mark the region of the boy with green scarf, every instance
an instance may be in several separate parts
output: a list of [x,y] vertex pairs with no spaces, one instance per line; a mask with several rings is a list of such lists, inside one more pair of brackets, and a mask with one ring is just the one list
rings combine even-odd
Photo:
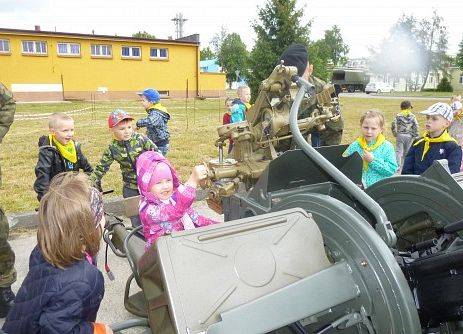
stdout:
[[49,135],[40,137],[39,142],[39,152],[38,161],[35,168],[36,179],[34,183],[34,189],[37,193],[37,197],[39,201],[48,190],[50,182],[55,175],[63,172],[83,170],[86,173],[90,173],[94,170],[84,155],[83,155],[80,144],[73,140],[74,134],[74,121],[71,116],[61,113],[54,113],[49,118]]

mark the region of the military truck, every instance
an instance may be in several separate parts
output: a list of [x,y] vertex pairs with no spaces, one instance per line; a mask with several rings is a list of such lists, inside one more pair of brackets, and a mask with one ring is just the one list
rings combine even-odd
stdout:
[[351,93],[356,91],[356,90],[364,92],[365,91],[365,87],[368,83],[370,79],[370,75],[365,69],[343,68],[333,69],[332,79],[331,81],[335,88],[337,93],[341,92],[346,91]]

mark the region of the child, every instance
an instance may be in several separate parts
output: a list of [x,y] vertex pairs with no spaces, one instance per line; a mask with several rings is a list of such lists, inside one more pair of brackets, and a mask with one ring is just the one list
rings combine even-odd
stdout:
[[[453,111],[453,115],[454,117],[449,129],[449,133],[457,142],[460,147],[463,147],[463,106],[461,102],[461,95],[454,95],[452,98],[452,102],[451,107]],[[463,171],[463,162],[460,168],[460,171]]]
[[396,138],[396,159],[400,169],[403,165],[404,159],[414,140],[419,137],[418,132],[418,123],[415,116],[412,112],[412,105],[410,101],[406,100],[401,102],[400,106],[401,112],[397,114],[394,120],[391,125],[391,129],[393,134]]
[[231,123],[241,122],[245,120],[247,111],[251,108],[251,104],[249,103],[251,98],[251,92],[248,86],[242,85],[244,86],[239,86],[237,90],[238,98],[232,101],[233,106],[231,112]]
[[231,122],[231,116],[233,104],[233,100],[229,97],[227,97],[225,101],[226,112],[223,115],[223,125],[232,123]]
[[35,168],[36,179],[34,183],[34,189],[37,194],[39,202],[48,190],[49,185],[53,177],[61,172],[82,170],[86,173],[91,173],[93,169],[82,152],[81,147],[78,143],[73,141],[74,133],[74,121],[71,116],[61,113],[54,113],[49,118],[49,135],[40,137],[38,144],[39,146],[39,152],[38,161]]
[[453,120],[449,129],[450,135],[457,140],[457,142],[461,147],[463,144],[463,106],[461,102],[461,95],[453,95],[451,102],[451,107],[453,111]]
[[382,113],[378,110],[369,110],[361,117],[360,122],[362,135],[347,148],[343,155],[345,157],[349,156],[355,152],[359,153],[363,160],[362,182],[365,188],[385,178],[392,176],[397,171],[397,166],[393,144],[386,140],[383,134],[385,121]]
[[147,242],[146,250],[160,237],[173,231],[179,231],[212,224],[216,222],[198,214],[191,206],[196,196],[196,188],[199,181],[207,178],[207,171],[206,167],[201,165],[194,168],[187,182],[182,186],[175,171],[168,161],[161,154],[151,151],[141,154],[137,161],[137,172],[139,188],[141,194],[140,201],[140,218],[143,225],[143,233]]
[[104,281],[102,273],[89,260],[98,253],[105,221],[101,194],[94,188],[90,187],[87,176],[81,173],[63,173],[53,179],[47,192],[40,202],[39,221],[37,236],[37,245],[31,253],[29,261],[29,271],[18,292],[15,302],[2,328],[6,333],[15,334],[44,333],[84,333],[93,334],[114,333],[107,325],[94,322],[104,293]]
[[160,103],[160,95],[156,90],[149,88],[138,94],[142,99],[142,104],[148,114],[148,117],[138,120],[136,124],[137,128],[147,127],[147,136],[158,148],[165,157],[169,149],[169,139],[170,135],[168,130],[167,123],[170,118],[170,116],[165,107]]
[[[225,106],[227,110],[226,111],[223,116],[223,125],[229,124],[232,123],[231,118],[233,105],[233,101],[232,99],[228,97],[225,101]],[[233,147],[233,140],[230,138],[229,140],[228,153],[230,153]]]
[[426,171],[432,164],[436,160],[443,159],[447,159],[449,169],[451,173],[456,173],[460,171],[462,152],[455,139],[450,136],[447,130],[453,118],[453,112],[451,107],[447,103],[438,102],[420,113],[426,115],[426,130],[422,137],[414,142],[409,151],[405,159],[404,165],[402,170],[402,174],[411,174],[420,175]]
[[[113,134],[114,138],[107,148],[103,153],[101,160],[95,168],[90,178],[95,186],[101,190],[101,180],[108,170],[113,162],[116,161],[119,163],[122,175],[123,183],[123,198],[139,196],[135,166],[136,160],[142,152],[153,150],[157,150],[156,145],[148,138],[141,134],[134,132],[132,123],[133,119],[127,112],[121,109],[117,109],[110,113],[108,120],[108,125],[110,130]],[[140,225],[138,217],[131,217],[133,227]]]

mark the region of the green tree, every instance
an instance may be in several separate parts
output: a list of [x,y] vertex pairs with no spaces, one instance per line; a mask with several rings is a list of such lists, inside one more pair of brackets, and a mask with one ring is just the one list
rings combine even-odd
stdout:
[[212,50],[211,51],[210,47],[206,47],[200,50],[200,60],[204,60],[211,59],[215,58],[216,56]]
[[370,67],[372,71],[379,74],[392,76],[396,81],[400,78],[406,78],[406,90],[416,90],[419,73],[423,72],[425,68],[425,60],[423,56],[423,47],[419,42],[417,38],[418,28],[418,21],[412,16],[407,16],[403,15],[399,19],[393,26],[390,31],[390,35],[382,41],[378,48],[371,50],[372,55],[370,58]]
[[380,47],[372,52],[371,63],[374,72],[392,75],[394,77],[406,77],[408,86],[414,89],[418,89],[418,80],[421,76],[423,79],[420,89],[423,89],[431,72],[443,71],[446,77],[450,59],[446,54],[448,42],[447,34],[447,30],[442,17],[440,17],[435,10],[432,17],[423,19],[419,21],[412,15],[409,16],[403,15],[391,29],[390,36],[381,43]]
[[227,29],[223,26],[222,26],[220,31],[213,36],[210,42],[211,50],[212,50],[214,54],[218,55],[220,51],[222,43],[228,35],[228,33]]
[[343,41],[339,27],[335,25],[330,29],[325,31],[324,38],[310,43],[308,50],[309,54],[309,62],[313,65],[314,69],[313,75],[327,81],[331,80],[332,68],[337,65],[343,65],[347,60],[346,56],[350,48]]
[[155,35],[149,34],[148,32],[144,31],[140,31],[131,35],[135,38],[152,39],[156,39]]
[[262,7],[258,9],[258,19],[252,23],[252,27],[257,35],[256,42],[250,56],[250,71],[248,83],[251,88],[253,98],[256,97],[260,83],[268,76],[276,65],[278,58],[288,46],[294,43],[300,43],[307,46],[309,43],[309,37],[311,22],[305,24],[301,24],[303,16],[303,9],[296,9],[296,0],[267,0],[266,4]]
[[324,42],[324,39],[320,39],[320,40],[310,43],[309,48],[308,46],[309,60],[310,64],[313,65],[314,69],[313,75],[325,81],[329,81],[332,74],[332,68],[334,63],[331,60],[329,56],[329,51]]
[[455,65],[459,67],[460,70],[463,70],[463,39],[462,39],[459,45],[459,50],[456,56],[455,61]]
[[425,53],[425,69],[423,73],[424,80],[420,90],[422,90],[426,84],[430,71],[445,70],[445,65],[448,59],[446,53],[448,45],[448,35],[446,26],[444,25],[443,18],[437,14],[435,10],[432,17],[423,19],[420,23],[420,27],[418,33],[418,41],[422,44],[422,49]]
[[231,33],[226,36],[221,45],[220,50],[218,54],[218,62],[226,73],[226,79],[228,83],[230,88],[233,81],[237,79],[235,71],[239,71],[242,75],[246,76],[249,54],[244,43],[243,43],[239,34],[235,33]]
[[444,76],[438,85],[436,89],[436,91],[441,92],[453,92],[453,88],[448,78]]
[[322,39],[327,58],[331,60],[334,65],[344,65],[347,60],[347,55],[349,51],[349,47],[344,42],[341,33],[340,29],[336,24],[330,29],[325,31],[323,41]]

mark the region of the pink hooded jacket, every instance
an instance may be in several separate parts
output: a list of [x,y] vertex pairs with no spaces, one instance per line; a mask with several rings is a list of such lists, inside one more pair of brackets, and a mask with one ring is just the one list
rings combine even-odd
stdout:
[[[180,231],[185,229],[183,221],[188,218],[183,216],[186,215],[191,219],[195,227],[213,224],[217,222],[198,214],[191,206],[196,196],[196,189],[187,185],[182,185],[180,182],[176,172],[167,159],[159,153],[154,151],[146,151],[139,156],[136,163],[137,180],[140,193],[141,194],[139,207],[140,217],[143,227],[143,233],[147,243],[146,248],[148,248],[162,235],[169,234],[173,231]],[[172,173],[173,183],[173,194],[169,203],[165,203],[149,192],[149,184],[156,166],[160,162],[165,162],[170,168]]]

